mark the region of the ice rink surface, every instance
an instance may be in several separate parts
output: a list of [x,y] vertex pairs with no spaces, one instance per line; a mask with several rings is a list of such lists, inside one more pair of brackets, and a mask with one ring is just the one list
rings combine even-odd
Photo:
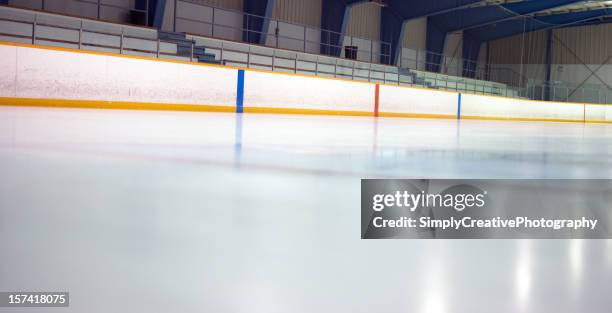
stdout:
[[[70,291],[71,307],[44,312],[293,312],[316,313],[363,312],[469,313],[542,312],[610,312],[612,308],[612,240],[360,240],[360,178],[612,178],[612,125],[444,120],[349,117],[94,110],[0,107],[0,291]],[[18,312],[41,312],[45,309],[22,309]]]

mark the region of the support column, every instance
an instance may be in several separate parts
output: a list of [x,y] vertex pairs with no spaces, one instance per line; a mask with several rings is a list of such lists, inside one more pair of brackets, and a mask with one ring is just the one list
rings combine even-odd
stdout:
[[383,43],[380,48],[381,54],[379,63],[393,65],[398,64],[400,51],[402,45],[404,30],[404,20],[400,19],[388,6],[381,9],[381,31],[380,38]]
[[444,54],[444,49],[446,40],[447,32],[440,28],[433,22],[432,18],[427,18],[426,48],[427,52],[426,59],[426,67],[427,71],[434,72],[440,72],[442,59],[442,55]]
[[546,72],[544,96],[544,100],[551,100],[551,75],[552,69],[553,35],[553,31],[554,30],[550,29],[546,31],[547,40],[546,43]]
[[340,56],[342,48],[341,46],[343,41],[351,11],[351,6],[346,4],[346,2],[342,0],[324,0],[322,3],[321,30],[321,41],[320,50],[321,54],[336,56]]
[[[154,8],[156,4],[156,0],[136,0],[134,3],[134,9],[141,10],[139,11],[145,12],[145,16],[142,21],[145,25],[143,26],[147,26],[152,25],[153,18],[154,14]],[[140,24],[140,21],[138,21],[138,24]]]
[[485,80],[491,80],[491,76],[490,74],[491,70],[490,55],[490,42],[487,42],[485,43],[486,47],[486,55],[485,76]]
[[463,57],[464,61],[463,68],[463,76],[466,77],[474,78],[476,73],[476,65],[478,58],[482,41],[476,38],[470,36],[466,36],[466,34],[464,31],[463,42]]
[[[266,15],[268,12],[268,4],[270,0],[266,1],[256,0],[243,0],[243,12],[245,13],[243,17],[243,41],[245,42],[257,44],[261,43],[262,37],[262,33],[268,30],[263,28],[266,20]],[[270,16],[271,18],[272,9],[270,9]],[[274,3],[273,2],[272,7],[273,9]]]
[[266,5],[265,18],[263,22],[262,28],[261,32],[262,32],[259,44],[265,45],[266,44],[267,36],[271,20],[273,16],[274,8],[275,8],[276,0],[268,0]]
[[148,22],[147,20],[148,25],[156,28],[161,29],[164,17],[166,5],[166,0],[149,0],[148,11]]

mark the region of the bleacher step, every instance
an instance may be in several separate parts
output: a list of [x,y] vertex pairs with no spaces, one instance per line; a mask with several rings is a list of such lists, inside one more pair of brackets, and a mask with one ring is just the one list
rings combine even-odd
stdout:
[[168,41],[177,44],[177,54],[183,56],[191,57],[193,53],[193,58],[199,62],[208,63],[223,64],[223,61],[217,60],[215,54],[207,53],[205,46],[195,46],[196,44],[195,40],[187,38],[185,33],[179,33],[159,31],[159,36],[160,40]]

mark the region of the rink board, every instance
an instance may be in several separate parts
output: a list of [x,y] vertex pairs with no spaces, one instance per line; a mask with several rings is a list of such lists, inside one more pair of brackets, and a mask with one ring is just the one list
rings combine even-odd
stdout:
[[585,104],[585,117],[586,121],[590,122],[601,123],[607,123],[612,122],[612,105]]
[[461,117],[466,119],[475,118],[521,120],[538,120],[563,121],[584,122],[584,104],[567,103],[543,101],[537,101],[499,97],[468,94],[462,94],[461,105]]
[[249,113],[282,113],[447,118],[587,122],[612,123],[612,108],[602,105],[540,101],[459,93],[453,92],[312,76],[300,74],[280,73],[263,70],[243,69],[233,67],[131,56],[13,43],[0,43],[0,104],[9,105],[141,109],[244,112]]
[[458,100],[458,93],[399,86],[381,85],[379,99],[379,116],[385,116],[444,117],[457,118]]
[[375,84],[359,83],[343,80],[318,78],[300,75],[292,75],[245,70],[244,97],[244,112],[254,111],[263,111],[270,109],[269,111],[281,112],[293,109],[301,110],[359,112],[371,115]]
[[2,72],[0,80],[0,96],[30,99],[79,100],[110,102],[175,104],[196,105],[235,106],[236,96],[236,70],[219,67],[203,67],[173,62],[160,62],[152,60],[128,57],[113,56],[97,53],[77,53],[55,49],[42,49],[29,47],[0,45],[0,68]]

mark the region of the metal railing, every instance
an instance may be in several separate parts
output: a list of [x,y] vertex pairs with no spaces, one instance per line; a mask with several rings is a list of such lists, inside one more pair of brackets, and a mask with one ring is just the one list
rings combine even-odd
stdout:
[[257,68],[278,71],[348,79],[409,86],[473,93],[517,97],[521,91],[502,84],[461,77],[454,77],[438,73],[419,71],[394,66],[349,60],[340,58],[278,49],[190,35],[189,37],[195,40],[197,46],[205,47],[208,52],[215,54],[216,58],[229,65],[250,68]]
[[39,14],[34,14],[33,21],[0,17],[0,21],[10,22],[14,25],[21,25],[29,31],[26,35],[22,30],[18,33],[9,33],[0,28],[0,35],[7,39],[12,38],[17,42],[27,42],[33,44],[38,44],[72,48],[97,51],[107,51],[123,54],[141,55],[155,57],[173,57],[193,60],[193,53],[189,54],[179,53],[175,42],[160,40],[155,31],[153,36],[136,35],[129,31],[130,27],[121,27],[118,32],[97,30],[86,27],[88,20],[80,20],[79,27],[74,27],[50,23],[45,19],[39,20]]

